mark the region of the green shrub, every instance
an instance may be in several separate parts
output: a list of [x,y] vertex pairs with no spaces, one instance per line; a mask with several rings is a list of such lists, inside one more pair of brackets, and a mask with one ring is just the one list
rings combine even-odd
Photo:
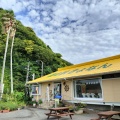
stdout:
[[13,103],[8,105],[11,111],[16,110],[17,110],[19,106],[18,105],[17,103]]
[[24,97],[24,93],[22,92],[15,92],[12,94],[3,94],[2,99],[2,101],[6,102],[9,101],[13,101],[11,102],[15,101],[15,102],[19,101],[23,101]]
[[24,103],[25,101],[26,105],[32,105],[33,104],[32,100],[33,96],[29,97],[31,96],[26,96],[24,99]]
[[2,107],[0,102],[0,110],[2,110]]
[[77,111],[81,109],[82,108],[86,107],[86,104],[82,103],[77,103],[75,109]]
[[19,106],[18,105],[17,103],[13,102],[9,101],[11,102],[0,102],[0,108],[1,110],[5,110],[6,109],[11,111],[16,110],[17,110]]
[[14,96],[17,102],[18,101],[23,101],[24,97],[24,92],[16,92],[15,91]]
[[35,99],[33,102],[32,100],[32,104],[34,104],[38,105],[38,103]]
[[38,102],[38,104],[42,104],[43,102],[41,98]]
[[10,98],[9,94],[3,94],[2,97],[2,101],[6,102],[10,100]]

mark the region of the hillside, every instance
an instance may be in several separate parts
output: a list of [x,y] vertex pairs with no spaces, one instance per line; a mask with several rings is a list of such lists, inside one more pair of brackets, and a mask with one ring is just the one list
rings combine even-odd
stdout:
[[[45,75],[55,71],[59,68],[71,65],[72,64],[66,61],[67,60],[62,59],[62,55],[59,53],[54,53],[51,48],[47,45],[39,38],[36,35],[32,28],[23,26],[21,22],[17,20],[16,21],[17,25],[16,30],[14,45],[13,50],[13,74],[14,86],[14,90],[20,91],[24,91],[23,90],[25,84],[27,71],[28,62],[30,68],[29,73],[28,80],[32,80],[32,75],[35,74],[35,78],[37,78],[41,76],[41,64],[43,61],[43,74]],[[14,16],[14,15],[13,11],[3,10],[4,9],[0,8],[0,78],[3,64],[4,53],[6,44],[7,34],[6,35],[3,31],[3,26],[2,17],[5,15],[3,14],[9,13],[13,18]],[[5,88],[5,92],[8,92],[10,88],[10,52],[12,39],[10,38],[9,40],[7,53],[6,57],[5,74],[4,78]]]

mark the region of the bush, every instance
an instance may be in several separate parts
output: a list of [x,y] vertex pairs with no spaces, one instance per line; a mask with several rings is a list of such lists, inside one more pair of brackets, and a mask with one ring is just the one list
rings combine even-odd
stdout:
[[32,104],[34,104],[38,105],[38,103],[35,99],[33,102],[32,100]]
[[81,109],[82,108],[86,107],[86,104],[82,103],[77,103],[75,109],[77,111]]
[[2,99],[2,101],[6,102],[9,101],[15,101],[15,102],[19,101],[23,101],[24,97],[24,93],[22,92],[15,92],[12,94],[3,94]]
[[16,92],[15,91],[14,96],[17,101],[23,101],[24,97],[24,92]]
[[0,110],[2,110],[2,106],[0,101]]
[[9,94],[3,94],[2,99],[2,101],[6,102],[10,100],[9,96],[10,98]]
[[32,99],[33,97],[34,96],[30,97],[28,96],[24,98],[24,100],[27,106],[28,105],[32,105],[33,103]]
[[38,104],[42,104],[43,102],[41,98],[38,102]]
[[5,101],[0,101],[0,110],[5,110],[6,109],[11,111],[16,110],[19,108],[21,108],[26,105],[24,104],[26,103],[22,102],[17,103],[19,102],[16,102],[12,101],[14,102],[10,101],[4,102]]
[[19,106],[18,105],[17,103],[13,102],[0,102],[0,109],[2,110],[6,110],[4,109],[12,111],[14,110],[17,110]]
[[10,111],[17,110],[19,106],[18,105],[17,103],[13,103],[8,105],[10,109]]

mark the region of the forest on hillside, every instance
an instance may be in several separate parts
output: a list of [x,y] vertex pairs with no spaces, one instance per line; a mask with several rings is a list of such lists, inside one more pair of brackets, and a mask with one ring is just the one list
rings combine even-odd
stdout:
[[[25,85],[27,72],[28,66],[29,63],[29,73],[28,80],[32,80],[33,78],[33,74],[35,74],[35,78],[39,78],[41,75],[41,64],[43,61],[43,75],[46,75],[55,71],[59,68],[67,66],[72,65],[71,63],[63,59],[62,60],[62,55],[59,53],[54,53],[51,48],[47,45],[39,38],[36,35],[32,28],[24,26],[20,21],[16,20],[16,30],[15,34],[13,50],[12,54],[12,58],[13,76],[14,91],[23,91]],[[7,14],[8,15],[9,14],[8,18],[9,17],[10,17],[15,20],[15,16],[13,11],[11,10],[5,10],[1,8],[0,9],[0,77],[1,79],[3,63],[5,50],[7,37],[7,34],[4,30],[4,26],[5,26],[2,18]],[[4,92],[6,93],[10,92],[10,83],[11,79],[10,74],[10,60],[11,52],[10,54],[11,49],[12,39],[13,38],[9,37],[8,46],[7,50],[5,66],[4,79],[4,83],[5,87]]]

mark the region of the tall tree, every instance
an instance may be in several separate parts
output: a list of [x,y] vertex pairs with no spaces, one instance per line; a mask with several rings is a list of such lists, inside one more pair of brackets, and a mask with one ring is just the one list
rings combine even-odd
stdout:
[[4,90],[4,82],[3,84],[4,77],[4,73],[6,60],[6,56],[8,47],[8,43],[10,34],[11,26],[11,22],[10,18],[7,18],[6,16],[2,18],[3,22],[3,23],[5,26],[5,32],[7,32],[7,37],[5,50],[4,55],[3,64],[1,78],[1,97],[2,99],[2,94]]
[[[10,35],[10,33],[14,25],[14,22],[12,18],[14,17],[12,16],[8,13],[6,14],[4,14],[2,18],[3,26],[5,28],[4,31],[5,29],[4,33],[8,34],[7,35],[6,45],[4,55],[3,64],[1,78],[1,89],[2,87],[1,92],[1,96],[2,98],[2,94],[4,90],[4,81],[3,83],[4,77],[5,65],[6,61],[6,57],[8,46],[9,39]],[[11,86],[11,94],[13,91],[13,79],[11,79],[11,83],[12,81]],[[11,45],[11,51],[13,46],[13,45]],[[14,36],[13,39],[12,41],[14,41]],[[12,71],[12,66],[11,69]],[[11,43],[13,44],[13,42]]]
[[[16,25],[15,24],[13,25],[12,32],[11,31],[12,43],[11,43],[11,54],[10,54],[10,68],[11,70],[10,70],[11,71],[11,93],[13,93],[13,67],[12,67],[13,65],[12,65],[13,60],[12,60],[13,55],[12,55],[13,54],[13,44],[14,44],[15,33],[16,33]],[[14,22],[15,23],[15,22]]]

